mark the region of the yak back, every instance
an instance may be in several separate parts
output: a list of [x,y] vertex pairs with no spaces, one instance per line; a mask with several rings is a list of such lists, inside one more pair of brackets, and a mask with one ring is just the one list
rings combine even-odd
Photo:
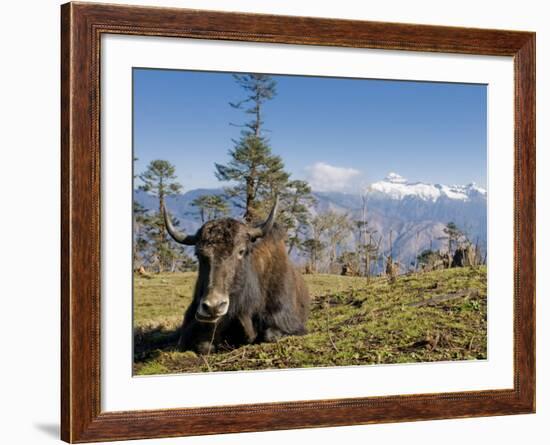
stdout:
[[267,315],[278,314],[284,320],[278,320],[278,324],[288,324],[288,331],[295,331],[294,324],[307,320],[309,308],[309,295],[302,276],[289,259],[285,242],[287,233],[276,223],[269,234],[258,242],[254,244],[251,256],[252,265],[258,277],[262,299],[265,305],[263,309]]

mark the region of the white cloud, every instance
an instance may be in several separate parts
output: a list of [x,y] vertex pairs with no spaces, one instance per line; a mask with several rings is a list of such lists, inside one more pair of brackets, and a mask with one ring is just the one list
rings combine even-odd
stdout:
[[342,191],[351,187],[353,181],[361,172],[353,168],[339,167],[322,162],[318,162],[310,166],[306,167],[309,182],[313,190],[320,191]]

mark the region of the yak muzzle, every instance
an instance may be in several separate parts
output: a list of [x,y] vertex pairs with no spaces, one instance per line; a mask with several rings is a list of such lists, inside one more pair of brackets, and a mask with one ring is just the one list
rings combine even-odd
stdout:
[[202,299],[196,312],[195,317],[198,321],[203,322],[215,322],[227,313],[229,306],[229,298],[226,296],[219,295],[213,294],[215,295],[210,295]]

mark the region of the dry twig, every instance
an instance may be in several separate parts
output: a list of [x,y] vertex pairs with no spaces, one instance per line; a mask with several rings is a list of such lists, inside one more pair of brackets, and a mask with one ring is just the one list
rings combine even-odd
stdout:
[[326,323],[327,329],[327,334],[330,342],[333,348],[337,351],[339,351],[338,347],[337,347],[332,338],[332,336],[330,330],[330,316],[329,307],[330,306],[326,305],[326,315],[327,325]]

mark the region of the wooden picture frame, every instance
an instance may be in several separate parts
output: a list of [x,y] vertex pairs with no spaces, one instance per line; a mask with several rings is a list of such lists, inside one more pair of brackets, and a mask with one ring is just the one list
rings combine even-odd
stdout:
[[[69,443],[315,427],[528,413],[535,412],[535,33],[525,32],[311,18],[83,3],[69,3],[61,6],[61,126],[62,169],[61,320],[61,438]],[[506,56],[513,56],[515,73],[514,310],[514,389],[324,400],[125,412],[102,412],[100,401],[100,180],[100,38],[104,33],[258,42]]]

